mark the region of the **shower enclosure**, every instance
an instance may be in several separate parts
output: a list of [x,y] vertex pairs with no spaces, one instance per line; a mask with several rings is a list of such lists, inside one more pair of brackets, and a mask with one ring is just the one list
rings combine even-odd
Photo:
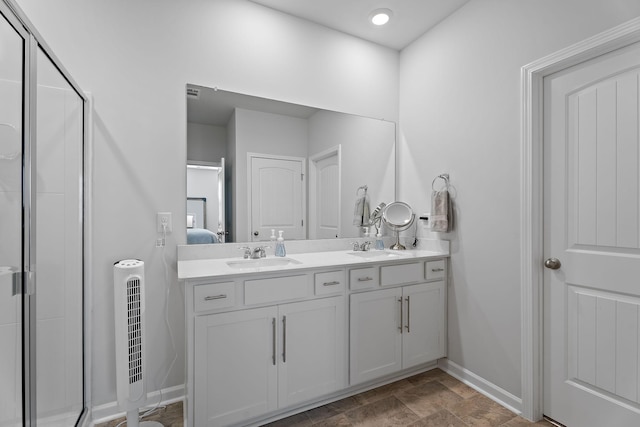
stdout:
[[79,426],[86,416],[83,296],[84,145],[86,130],[86,99],[13,0],[0,0],[0,426]]

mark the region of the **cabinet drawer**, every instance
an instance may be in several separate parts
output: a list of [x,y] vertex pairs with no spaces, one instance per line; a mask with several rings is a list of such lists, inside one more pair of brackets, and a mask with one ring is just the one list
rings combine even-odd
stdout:
[[194,287],[194,310],[195,312],[232,307],[235,305],[235,282],[223,282],[219,283],[198,285]]
[[307,285],[307,275],[297,275],[295,276],[289,276],[263,279],[247,280],[244,283],[245,304],[249,305],[288,300],[306,297],[309,296],[309,289]]
[[353,290],[367,289],[377,287],[379,284],[379,278],[378,267],[366,267],[368,268],[351,269],[349,273],[349,277],[350,289]]
[[444,278],[445,274],[445,260],[438,260],[436,261],[430,261],[426,262],[426,279],[428,280],[439,279]]
[[387,266],[381,266],[381,286],[387,286],[399,284],[416,282],[424,280],[424,263],[420,262],[415,263]]
[[337,271],[318,273],[315,274],[315,295],[321,295],[332,294],[342,292],[345,290],[345,286],[344,273],[342,270]]

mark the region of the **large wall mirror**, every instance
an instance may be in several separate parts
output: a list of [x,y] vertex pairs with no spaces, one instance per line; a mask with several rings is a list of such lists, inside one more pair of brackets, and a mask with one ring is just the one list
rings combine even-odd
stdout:
[[283,230],[285,240],[359,237],[363,234],[371,208],[382,202],[395,201],[396,152],[395,123],[199,86],[187,84],[187,242],[191,244],[258,241],[269,241],[273,230]]

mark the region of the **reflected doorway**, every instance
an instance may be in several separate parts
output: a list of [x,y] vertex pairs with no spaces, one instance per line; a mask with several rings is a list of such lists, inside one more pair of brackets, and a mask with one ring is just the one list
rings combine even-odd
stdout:
[[198,243],[225,243],[228,239],[226,223],[225,190],[225,158],[218,163],[195,162],[187,164],[187,242],[191,244]]

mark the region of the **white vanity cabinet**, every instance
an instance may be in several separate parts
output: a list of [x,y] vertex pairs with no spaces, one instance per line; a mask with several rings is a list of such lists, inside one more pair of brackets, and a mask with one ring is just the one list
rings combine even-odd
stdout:
[[194,385],[193,407],[195,411],[193,426],[222,426],[260,415],[276,409],[278,400],[277,391],[277,362],[273,361],[277,344],[277,307],[262,308],[201,316],[195,318]]
[[[193,398],[194,426],[222,426],[236,424],[282,408],[290,407],[336,391],[346,387],[346,334],[347,328],[344,292],[339,296],[323,296],[344,284],[344,271],[316,274],[315,285],[312,274],[251,279],[235,284],[241,288],[238,292],[228,289],[229,282],[194,286],[194,308],[202,307],[207,296],[210,302],[230,301],[231,295],[244,294],[245,305],[260,304],[284,288],[288,293],[279,295],[275,299],[312,298],[308,300],[256,308],[236,307],[235,311],[194,314],[193,352]],[[201,291],[202,287],[208,290],[215,289],[214,295]],[[227,289],[226,295],[218,292],[220,288]],[[318,290],[319,298],[314,297],[314,288]]]
[[[355,293],[350,294],[350,384],[355,385],[438,359],[446,355],[445,338],[445,285],[443,280],[402,286],[405,283],[428,281],[428,270],[435,265],[444,266],[444,260],[438,260],[425,263],[413,263],[381,267],[380,278],[380,285],[388,288]],[[351,285],[356,285],[354,289],[360,289],[359,284],[352,281]],[[372,283],[371,288],[376,289],[378,284]]]
[[288,407],[346,387],[346,314],[343,296],[283,305],[279,307],[280,331],[279,335],[282,352],[279,356],[278,367],[278,395],[280,407]]
[[[333,254],[300,256],[299,264],[280,270],[219,273],[222,262],[194,260],[190,265],[194,274],[181,273],[185,282],[185,307],[187,338],[187,377],[186,418],[188,427],[258,425],[343,397],[431,368],[436,360],[446,355],[445,309],[446,305],[446,256],[417,253],[357,256],[346,253],[339,257]],[[320,266],[317,260],[325,258],[330,260]],[[307,263],[314,267],[295,267]]]

